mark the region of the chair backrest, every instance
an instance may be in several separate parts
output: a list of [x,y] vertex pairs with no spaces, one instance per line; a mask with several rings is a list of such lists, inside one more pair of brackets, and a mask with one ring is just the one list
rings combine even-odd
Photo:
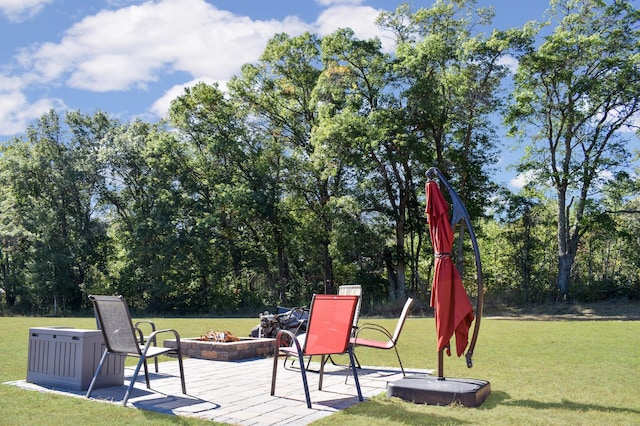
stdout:
[[396,344],[398,340],[404,324],[414,300],[412,298],[408,298],[404,306],[401,314],[398,320],[392,339],[393,343]]
[[358,322],[361,308],[362,294],[362,289],[361,285],[343,285],[338,287],[338,295],[355,295],[359,297],[354,317],[353,323],[353,327],[357,327]]
[[315,294],[312,299],[309,319],[303,351],[304,355],[317,355],[338,354],[347,352],[352,329],[356,306],[360,297],[352,295],[337,295]]
[[97,320],[104,337],[105,344],[110,352],[129,353],[141,353],[133,326],[128,306],[123,296],[102,296],[90,295],[89,298],[93,303]]

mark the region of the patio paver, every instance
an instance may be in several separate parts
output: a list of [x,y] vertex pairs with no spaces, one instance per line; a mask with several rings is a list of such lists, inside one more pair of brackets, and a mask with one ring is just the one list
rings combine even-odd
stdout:
[[[247,426],[305,425],[353,405],[359,403],[353,377],[349,377],[345,386],[346,367],[326,364],[322,391],[318,390],[318,373],[308,372],[312,409],[307,408],[300,371],[279,366],[277,378],[275,396],[270,395],[273,359],[269,358],[238,361],[218,361],[187,358],[183,360],[188,395],[183,395],[181,391],[177,360],[160,363],[160,373],[155,373],[150,365],[151,390],[146,388],[144,374],[140,374],[130,397],[127,407],[166,413],[181,416],[196,417],[224,423]],[[387,383],[402,379],[402,375],[399,369],[383,367],[364,367],[357,371],[364,399],[386,392]],[[125,370],[125,385],[94,389],[91,400],[113,403],[121,403],[134,368],[129,366]],[[84,397],[84,392],[33,384],[22,380],[7,383],[26,389],[44,392],[53,392],[74,397]],[[406,374],[429,373],[433,370],[411,370]],[[311,363],[311,369],[318,369],[318,363]]]

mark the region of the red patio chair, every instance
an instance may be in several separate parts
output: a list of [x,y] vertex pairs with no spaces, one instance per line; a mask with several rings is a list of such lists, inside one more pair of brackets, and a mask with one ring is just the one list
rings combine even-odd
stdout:
[[[355,312],[354,317],[351,336],[355,337],[358,326],[358,322],[360,314],[362,298],[362,289],[361,285],[342,285],[338,287],[337,295],[354,295],[359,297]],[[331,361],[333,365],[337,365],[333,358],[329,355],[324,362]],[[312,357],[310,357],[307,363],[307,370],[309,366],[312,358]],[[347,375],[348,378],[348,372]]]
[[[276,336],[272,377],[271,395],[275,395],[275,388],[279,354],[289,356],[297,355],[299,362],[308,409],[311,408],[311,403],[305,365],[303,357],[308,356],[321,355],[318,390],[322,390],[322,385],[325,361],[326,356],[334,354],[343,354],[348,353],[350,361],[350,367],[353,372],[359,400],[363,400],[354,360],[353,350],[350,340],[355,312],[359,297],[351,295],[323,295],[319,294],[313,296],[307,328],[302,344],[294,334],[287,330],[280,330]],[[285,334],[294,342],[290,347],[281,347],[281,340]]]

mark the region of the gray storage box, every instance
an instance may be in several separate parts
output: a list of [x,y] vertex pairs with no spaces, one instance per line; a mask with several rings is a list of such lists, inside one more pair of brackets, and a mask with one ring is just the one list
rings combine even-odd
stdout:
[[[28,368],[26,381],[31,383],[56,386],[77,390],[87,390],[90,384],[105,347],[101,330],[90,330],[60,327],[43,327],[41,328],[30,328],[29,333]],[[97,388],[124,384],[124,356],[110,354],[104,364],[95,386]]]

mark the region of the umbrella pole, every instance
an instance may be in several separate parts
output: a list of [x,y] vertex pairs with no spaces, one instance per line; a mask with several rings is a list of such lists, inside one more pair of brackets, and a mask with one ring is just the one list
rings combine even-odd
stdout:
[[443,365],[444,358],[443,353],[443,349],[438,351],[438,380],[444,380]]

